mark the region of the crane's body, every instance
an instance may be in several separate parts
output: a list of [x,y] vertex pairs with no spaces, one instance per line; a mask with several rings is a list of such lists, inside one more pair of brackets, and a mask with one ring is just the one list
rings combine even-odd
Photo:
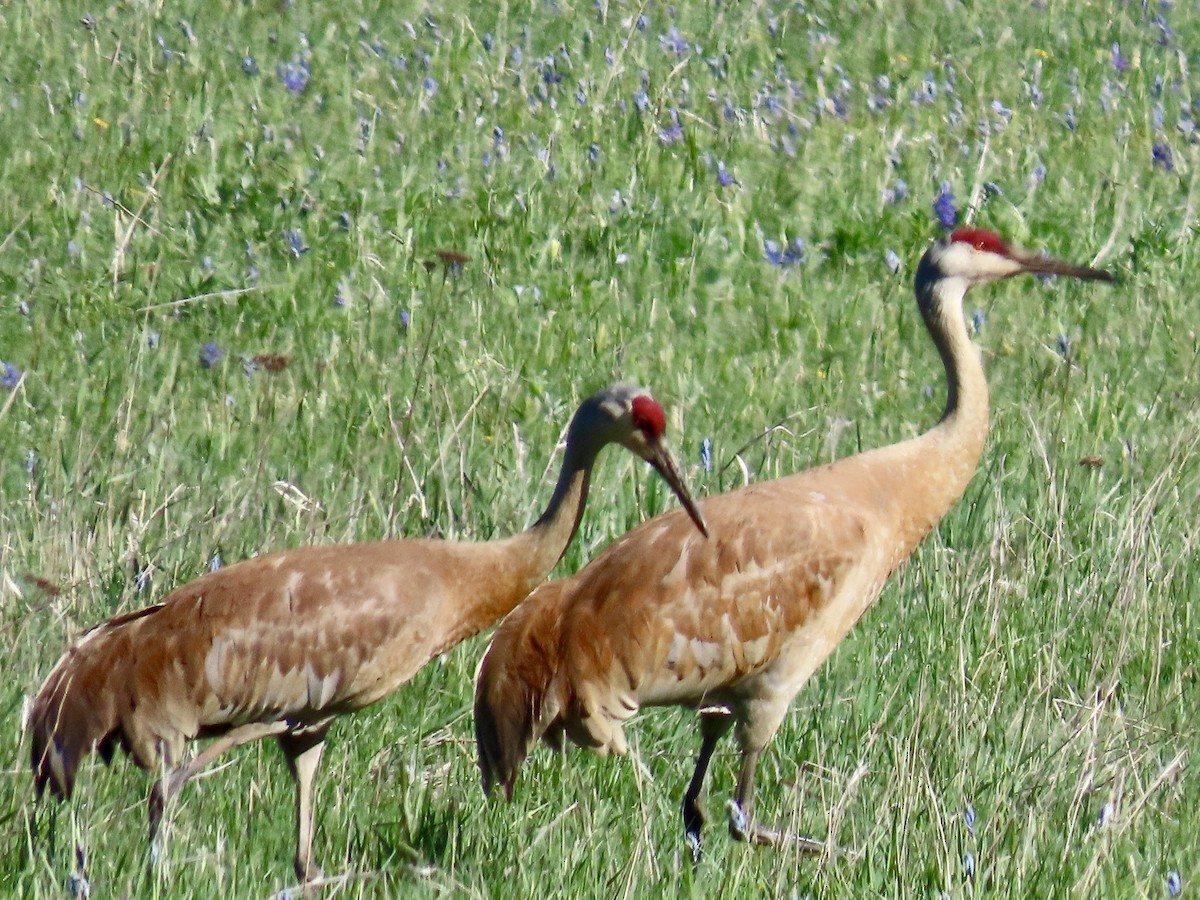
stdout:
[[[922,314],[946,367],[949,399],[941,421],[919,437],[776,480],[752,485],[701,501],[710,537],[698,541],[675,511],[660,515],[630,531],[574,576],[539,587],[500,625],[481,663],[476,692],[476,729],[485,791],[500,783],[510,797],[518,768],[539,737],[559,747],[562,736],[601,752],[624,753],[623,723],[642,706],[679,705],[701,710],[703,745],[683,806],[686,833],[697,849],[703,820],[701,793],[708,764],[718,739],[733,726],[743,756],[730,826],[736,838],[773,843],[784,837],[750,822],[754,773],[759,755],[775,734],[792,699],[879,594],[887,579],[961,496],[975,469],[987,435],[988,399],[983,369],[963,323],[961,300],[968,286],[1028,270],[1107,279],[1107,274],[1020,254],[986,231],[959,230],[929,251],[918,269],[916,290]],[[822,849],[820,842],[788,835],[806,849]]]
[[[505,540],[474,542],[409,539],[299,548],[249,559],[208,574],[176,590],[161,603],[96,625],[60,659],[37,695],[30,715],[31,759],[37,790],[69,797],[82,756],[95,749],[107,762],[119,745],[144,769],[167,772],[152,790],[149,805],[152,840],[167,803],[189,779],[220,754],[237,745],[270,736],[277,737],[297,784],[297,875],[308,881],[320,874],[311,859],[313,807],[311,789],[326,732],[335,717],[366,707],[395,691],[432,658],[497,621],[548,575],[576,530],[586,499],[590,470],[601,447],[615,441],[652,463],[704,528],[664,441],[665,418],[660,407],[643,389],[618,384],[583,402],[570,427],[562,470],[547,512],[528,530]],[[217,738],[198,755],[185,763],[184,745],[195,738]]]

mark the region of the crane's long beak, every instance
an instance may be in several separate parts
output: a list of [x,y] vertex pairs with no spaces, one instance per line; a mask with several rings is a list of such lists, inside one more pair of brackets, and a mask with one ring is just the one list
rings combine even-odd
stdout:
[[1049,257],[1022,253],[1020,255],[1013,253],[1014,258],[1022,264],[1025,272],[1032,274],[1039,274],[1071,277],[1086,280],[1092,280],[1113,283],[1117,281],[1116,277],[1107,271],[1086,266],[1069,263]]
[[672,454],[664,442],[655,446],[647,460],[669,486],[701,533],[708,538],[708,530],[704,519],[685,484]]

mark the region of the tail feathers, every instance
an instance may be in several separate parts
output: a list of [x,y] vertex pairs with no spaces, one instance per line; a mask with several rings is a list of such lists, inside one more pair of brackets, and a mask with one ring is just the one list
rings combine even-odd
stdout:
[[489,797],[497,783],[503,787],[506,798],[511,799],[518,770],[540,737],[554,738],[561,735],[561,727],[555,727],[558,705],[553,686],[559,663],[560,581],[544,585],[532,594],[505,619],[495,634],[481,662],[477,676],[475,707],[475,729],[483,790]]
[[116,745],[130,746],[122,731],[121,699],[126,692],[120,689],[128,680],[128,667],[114,654],[94,646],[90,636],[64,655],[46,680],[34,701],[30,713],[31,753],[30,758],[36,791],[39,798],[48,788],[53,797],[64,798],[70,797],[81,760],[95,749],[106,763],[110,762]]

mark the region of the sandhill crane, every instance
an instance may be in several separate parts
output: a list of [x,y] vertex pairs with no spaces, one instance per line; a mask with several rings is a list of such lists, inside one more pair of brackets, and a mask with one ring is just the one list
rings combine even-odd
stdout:
[[[118,745],[142,768],[165,774],[153,786],[148,803],[152,846],[165,808],[186,782],[224,752],[251,741],[275,736],[296,784],[296,874],[306,882],[321,874],[312,861],[313,783],[327,731],[335,717],[368,706],[395,691],[432,658],[499,620],[544,578],[561,557],[581,519],[595,457],[605,444],[618,443],[649,462],[672,488],[701,532],[705,527],[666,444],[664,410],[645,389],[618,384],[585,399],[570,423],[561,471],[548,508],[529,529],[509,539],[474,543],[416,539],[299,548],[250,559],[193,580],[154,606],[114,618],[89,630],[57,663],[31,706],[31,760],[38,796],[47,788],[57,797],[69,797],[82,756],[95,748],[107,763]],[[189,762],[183,759],[185,742],[198,738],[216,738]]]
[[886,580],[962,495],[980,457],[988,426],[988,394],[981,362],[964,324],[962,302],[968,288],[1027,272],[1111,281],[1109,273],[1019,251],[988,230],[960,229],[931,245],[918,266],[914,286],[923,319],[946,367],[948,401],[938,425],[913,439],[701,501],[710,537],[698,541],[677,512],[656,516],[625,535],[573,576],[540,586],[498,628],[477,672],[475,711],[480,770],[485,793],[499,783],[510,800],[518,768],[540,737],[559,748],[564,738],[602,753],[627,751],[623,725],[641,706],[676,705],[699,709],[702,744],[682,805],[685,834],[698,859],[704,817],[702,798],[707,767],[719,739],[733,726],[742,761],[729,811],[730,832],[736,839],[771,844],[786,841],[804,851],[821,852],[824,842],[758,827],[752,816],[755,764],[780,725],[792,698],[879,594]]

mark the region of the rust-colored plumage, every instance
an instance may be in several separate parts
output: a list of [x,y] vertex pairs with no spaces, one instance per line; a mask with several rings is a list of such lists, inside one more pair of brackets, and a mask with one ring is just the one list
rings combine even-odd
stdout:
[[[664,411],[644,389],[617,384],[585,400],[571,422],[561,474],[547,510],[530,529],[506,540],[473,543],[415,539],[301,548],[253,558],[206,575],[176,590],[158,605],[112,619],[91,629],[57,663],[33,703],[29,720],[32,766],[37,791],[69,797],[81,759],[94,748],[107,763],[119,745],[144,769],[167,772],[150,793],[150,833],[153,840],[166,803],[197,772],[231,747],[272,735],[279,741],[297,785],[297,876],[306,880],[319,874],[311,859],[312,784],[327,730],[335,717],[378,701],[406,682],[430,659],[499,620],[542,580],[562,555],[582,516],[592,464],[603,445],[616,442],[650,462],[671,486],[699,528],[704,528],[666,444]],[[184,761],[184,743],[199,737],[216,739],[191,761]]]
[[683,803],[684,829],[697,854],[704,816],[701,799],[708,762],[720,737],[733,727],[743,758],[729,820],[736,838],[763,843],[790,840],[802,849],[820,851],[823,842],[762,829],[752,821],[753,780],[758,757],[776,732],[793,697],[873,601],[887,579],[961,496],[977,465],[987,433],[988,401],[984,373],[963,321],[962,300],[969,287],[1028,271],[1111,281],[1107,273],[1022,253],[985,230],[961,229],[930,247],[918,267],[915,288],[922,315],[946,368],[949,395],[943,419],[923,436],[702,501],[710,537],[698,540],[677,512],[657,516],[625,535],[574,576],[542,585],[500,625],[479,667],[475,708],[479,760],[485,792],[499,784],[510,798],[518,768],[539,737],[558,747],[563,737],[601,752],[625,752],[624,722],[642,706],[681,705],[701,710],[702,748]]

